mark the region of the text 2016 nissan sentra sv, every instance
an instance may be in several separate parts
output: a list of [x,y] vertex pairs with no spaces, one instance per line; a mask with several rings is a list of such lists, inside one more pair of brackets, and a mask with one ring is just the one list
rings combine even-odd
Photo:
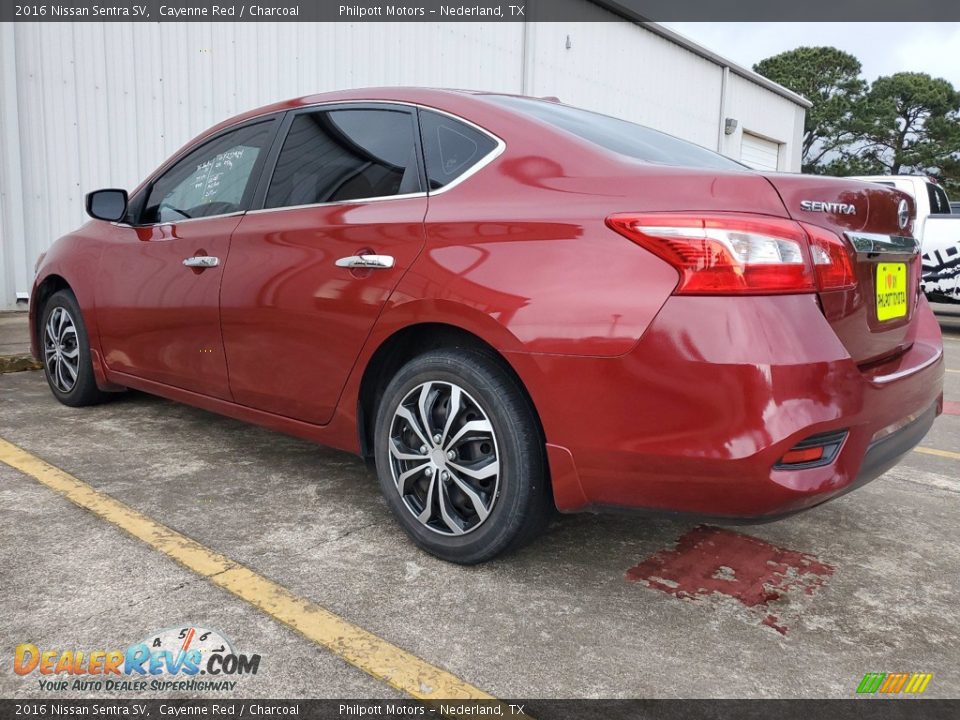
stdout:
[[753,172],[715,153],[634,124],[549,101],[503,95],[419,89],[383,89],[325,94],[265,107],[220,124],[185,147],[134,191],[100,190],[87,196],[87,210],[96,219],[57,241],[40,261],[32,299],[34,346],[55,397],[69,405],[87,405],[123,388],[136,388],[371,457],[389,506],[418,545],[447,560],[473,564],[518,545],[542,528],[553,504],[562,511],[614,508],[679,511],[729,520],[767,520],[817,505],[876,477],[920,441],[942,408],[942,341],[936,320],[919,290],[912,198],[886,187],[830,178]]

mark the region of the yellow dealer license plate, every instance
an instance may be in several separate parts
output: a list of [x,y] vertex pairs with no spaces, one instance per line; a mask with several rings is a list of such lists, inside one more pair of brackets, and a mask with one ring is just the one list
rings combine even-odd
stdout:
[[876,282],[876,299],[877,317],[880,322],[907,316],[907,274],[906,263],[881,263],[877,265]]

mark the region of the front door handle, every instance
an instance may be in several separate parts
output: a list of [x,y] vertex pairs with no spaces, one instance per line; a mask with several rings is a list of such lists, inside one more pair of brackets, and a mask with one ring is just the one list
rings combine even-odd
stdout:
[[182,262],[184,266],[194,268],[208,268],[218,266],[219,262],[219,258],[212,256],[195,256],[186,258]]
[[339,259],[335,263],[337,267],[356,269],[388,269],[394,267],[395,261],[394,256],[384,255],[379,255],[366,254],[346,257]]

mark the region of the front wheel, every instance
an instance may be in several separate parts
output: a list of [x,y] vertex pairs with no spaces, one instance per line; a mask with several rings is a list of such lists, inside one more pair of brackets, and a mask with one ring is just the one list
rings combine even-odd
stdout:
[[379,403],[375,427],[375,459],[381,487],[389,506],[413,540],[422,548],[445,560],[465,564],[479,563],[525,543],[545,527],[551,505],[543,445],[535,412],[518,382],[496,357],[481,351],[459,348],[434,350],[409,361],[389,383]]
[[75,407],[95,404],[103,401],[108,395],[100,390],[97,386],[93,370],[88,337],[79,306],[72,292],[65,289],[52,294],[44,306],[40,336],[45,376],[53,395],[63,404]]

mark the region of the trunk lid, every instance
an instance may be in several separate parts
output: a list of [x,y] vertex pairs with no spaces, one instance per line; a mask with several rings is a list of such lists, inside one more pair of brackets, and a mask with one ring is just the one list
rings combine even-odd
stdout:
[[[818,293],[825,316],[855,362],[865,365],[892,359],[910,347],[914,336],[914,318],[919,297],[920,266],[918,247],[912,235],[915,207],[913,199],[907,194],[892,188],[847,179],[815,176],[770,174],[766,176],[782,199],[789,215],[796,221],[830,231],[845,239],[853,261],[857,285],[852,288]],[[904,210],[908,214],[905,224],[902,218]]]

